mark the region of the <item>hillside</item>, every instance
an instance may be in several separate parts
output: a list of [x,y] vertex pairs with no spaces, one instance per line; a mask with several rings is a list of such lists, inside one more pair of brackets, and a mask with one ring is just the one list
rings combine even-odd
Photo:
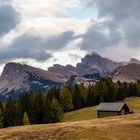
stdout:
[[[87,107],[89,108],[85,108],[78,110],[66,113],[65,113],[63,121],[66,122],[72,121],[85,120],[96,119],[96,107]],[[140,98],[138,97],[134,97],[129,98],[126,98],[124,102],[126,102],[128,105],[130,109],[131,110],[132,110],[136,113],[140,113]]]
[[126,65],[118,68],[116,69],[112,72],[113,74],[113,81],[115,81],[115,82],[119,80],[119,81],[124,82],[124,81],[127,82],[133,82],[139,80],[140,80],[140,64],[131,63],[131,64]]
[[[134,110],[135,114],[123,116],[109,117],[110,118],[99,119],[91,119],[91,116],[93,115],[93,118],[95,117],[95,107],[93,107],[94,112],[93,110],[93,113],[90,112],[93,108],[89,108],[85,109],[80,110],[82,116],[87,116],[86,120],[89,118],[90,120],[74,121],[75,122],[66,122],[54,124],[25,126],[15,127],[3,129],[0,130],[0,140],[15,140],[13,139],[20,140],[31,140],[29,139],[38,140],[64,140],[62,139],[69,140],[97,140],[101,139],[106,140],[129,140],[127,139],[134,140],[139,140],[140,134],[139,132],[140,128],[140,107],[139,102],[140,104],[140,98],[129,98],[125,100],[128,104],[130,108]],[[77,112],[73,112],[73,116]],[[68,112],[67,114],[64,115],[68,115]]]

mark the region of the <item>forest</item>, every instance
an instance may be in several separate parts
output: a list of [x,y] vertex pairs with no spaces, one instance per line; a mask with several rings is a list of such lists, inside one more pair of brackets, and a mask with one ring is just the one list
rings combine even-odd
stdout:
[[126,97],[135,96],[140,96],[140,82],[138,81],[134,83],[125,83],[127,82],[122,83],[118,81],[119,82],[113,83],[113,82],[111,78],[107,77],[103,78],[94,85],[90,85],[86,87],[82,84],[71,87],[64,86],[59,89],[53,88],[44,93],[38,91],[34,92],[30,91],[31,92],[26,93],[17,100],[13,100],[15,99],[9,97],[8,101],[0,102],[0,128],[5,128],[5,127],[22,125],[37,124],[55,123],[61,121],[65,112],[76,110],[86,107],[94,106],[99,104],[101,102],[108,102],[123,101]]

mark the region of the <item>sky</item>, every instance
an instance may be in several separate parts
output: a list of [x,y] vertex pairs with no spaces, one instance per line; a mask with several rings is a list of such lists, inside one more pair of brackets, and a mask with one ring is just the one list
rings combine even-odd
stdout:
[[0,73],[7,62],[17,62],[30,65],[44,69],[46,69],[50,66],[57,63],[62,65],[71,64],[75,66],[77,62],[80,62],[81,58],[89,53],[96,52],[100,54],[105,57],[109,58],[115,61],[127,61],[131,58],[135,58],[140,59],[140,1],[138,0],[68,0],[70,1],[63,0],[0,0]]

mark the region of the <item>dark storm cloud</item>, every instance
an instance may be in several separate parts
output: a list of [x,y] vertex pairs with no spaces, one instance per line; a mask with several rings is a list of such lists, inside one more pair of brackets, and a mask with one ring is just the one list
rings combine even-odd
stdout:
[[[89,50],[97,50],[104,51],[105,46],[106,47],[112,47],[118,45],[122,42],[126,44],[127,46],[132,48],[136,47],[140,47],[140,7],[140,1],[138,0],[87,0],[86,6],[91,7],[96,5],[98,12],[98,18],[102,18],[107,19],[101,23],[98,23],[93,25],[89,28],[84,36],[83,41],[81,45],[82,49]],[[108,32],[108,33],[103,32],[107,28]]]
[[92,51],[93,50],[102,51],[107,48],[105,47],[110,47],[114,45],[117,45],[121,40],[121,33],[117,28],[117,27],[110,22],[105,22],[101,23],[97,23],[95,26],[95,24],[90,27],[87,31],[85,35],[83,36],[83,40],[81,44],[81,48],[84,49]]
[[62,33],[61,33],[58,35],[56,35],[52,36],[45,40],[44,44],[45,46],[44,47],[49,49],[50,50],[56,50],[60,49],[64,47],[71,41],[75,38],[74,36],[74,32],[72,31],[66,31]]
[[15,28],[20,21],[20,14],[17,12],[15,10],[12,6],[3,4],[1,4],[0,7],[0,37],[4,35],[10,31],[11,30]]
[[87,5],[89,6],[96,5],[96,6],[98,10],[99,16],[104,16],[108,15],[109,17],[109,15],[114,17],[115,18],[120,19],[134,17],[139,17],[140,10],[139,6],[140,8],[140,1],[138,0],[87,0]]
[[39,62],[42,62],[52,57],[51,53],[48,53],[48,51],[52,51],[59,50],[66,46],[68,42],[70,42],[73,38],[73,32],[71,31],[67,31],[60,34],[53,36],[50,37],[46,39],[39,36],[28,33],[24,34],[19,37],[15,38],[12,44],[6,47],[6,46],[0,48],[0,64],[5,63],[12,60],[19,59],[33,59]]

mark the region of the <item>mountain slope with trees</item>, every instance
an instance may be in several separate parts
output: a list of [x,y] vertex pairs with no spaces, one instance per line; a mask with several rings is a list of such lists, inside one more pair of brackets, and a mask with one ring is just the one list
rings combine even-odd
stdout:
[[81,84],[82,85],[76,85],[72,88],[64,86],[65,87],[57,88],[53,88],[44,93],[38,92],[34,93],[30,92],[25,94],[22,96],[17,100],[10,98],[9,99],[5,104],[5,106],[1,105],[1,112],[0,121],[2,125],[0,126],[2,127],[15,126],[24,124],[23,120],[25,112],[26,112],[29,119],[30,124],[36,124],[53,123],[61,121],[63,118],[64,112],[81,109],[87,107],[98,105],[101,102],[108,102],[123,101],[126,97],[139,96],[140,96],[140,84],[139,82],[133,83],[119,83],[121,82],[113,83],[113,82],[111,78],[106,77],[104,78],[103,78],[94,85],[90,85],[87,87]]

